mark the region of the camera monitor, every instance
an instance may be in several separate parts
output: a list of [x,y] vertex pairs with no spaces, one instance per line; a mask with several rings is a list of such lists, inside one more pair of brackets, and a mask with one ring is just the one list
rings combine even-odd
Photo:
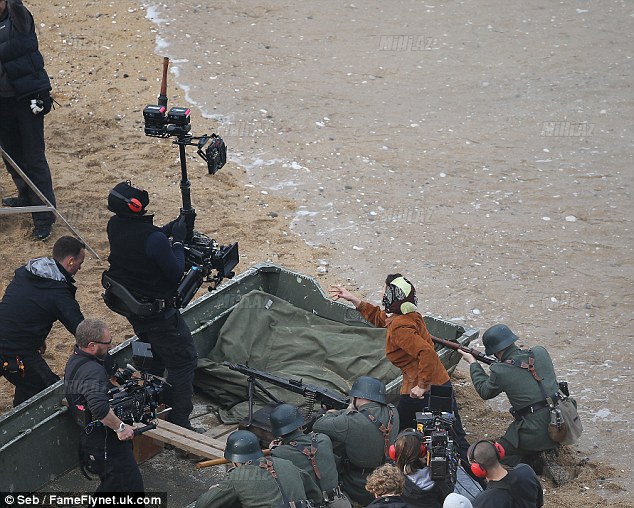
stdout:
[[446,412],[451,413],[453,412],[452,403],[453,388],[451,386],[439,385],[431,385],[429,404],[429,409],[433,412]]
[[151,368],[153,359],[153,355],[150,344],[138,340],[133,342],[132,343],[132,348],[133,362],[136,368],[140,370],[147,371]]

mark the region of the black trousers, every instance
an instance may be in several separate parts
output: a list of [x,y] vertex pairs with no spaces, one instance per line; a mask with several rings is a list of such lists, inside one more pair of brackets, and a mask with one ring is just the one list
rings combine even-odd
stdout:
[[[0,98],[0,143],[4,149],[48,200],[56,207],[56,201],[52,184],[50,169],[45,154],[44,127],[44,114],[35,115],[31,112],[29,99],[18,101],[14,98]],[[12,167],[5,161],[6,166],[17,188],[19,197],[28,205],[40,205],[44,204]],[[55,220],[54,212],[38,212],[32,214],[34,225],[51,225]]]
[[168,416],[168,421],[177,425],[190,428],[189,416],[193,409],[193,380],[198,358],[191,333],[179,311],[172,308],[161,315],[150,319],[133,319],[129,320],[140,340],[150,343],[154,357],[152,369],[152,373],[161,376],[166,368],[167,372],[166,380],[168,384],[163,391],[163,401],[172,408]]
[[86,466],[88,471],[98,475],[101,481],[95,493],[130,492],[144,492],[144,485],[142,476],[134,458],[132,441],[120,441],[115,432],[102,426],[91,427],[90,432],[82,431],[80,442],[80,457],[82,464]]
[[0,369],[0,375],[2,375],[11,383],[15,386],[15,393],[13,401],[13,407],[15,407],[61,379],[50,369],[50,368],[42,356],[38,353],[26,355],[18,355],[24,366],[24,373],[23,377],[19,372],[12,373]]

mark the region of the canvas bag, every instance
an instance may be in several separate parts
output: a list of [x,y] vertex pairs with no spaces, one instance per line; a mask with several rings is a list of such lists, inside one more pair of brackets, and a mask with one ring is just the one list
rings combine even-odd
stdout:
[[[556,395],[552,397],[547,396],[541,380],[535,369],[535,360],[533,351],[528,349],[529,359],[528,364],[524,364],[518,365],[512,361],[507,362],[516,367],[523,368],[529,370],[538,384],[544,398],[548,405],[550,413],[550,422],[548,426],[548,434],[550,439],[555,442],[565,445],[576,443],[582,432],[582,426],[580,418],[577,411],[577,405],[575,400],[567,395],[567,382],[559,383],[560,388]],[[562,391],[562,386],[565,386],[566,392]]]
[[[577,409],[576,401],[570,397],[566,397],[560,390],[558,402],[550,405],[550,409],[551,419],[548,428],[548,434],[551,440],[564,445],[573,444],[577,442],[583,430],[582,425]],[[546,399],[551,402],[551,398]]]

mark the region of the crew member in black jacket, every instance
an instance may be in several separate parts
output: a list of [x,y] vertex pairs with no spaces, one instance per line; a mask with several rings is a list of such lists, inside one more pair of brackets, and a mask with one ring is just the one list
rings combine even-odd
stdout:
[[[115,414],[109,404],[108,390],[114,387],[109,380],[115,363],[106,361],[110,358],[108,352],[112,346],[112,336],[103,321],[87,318],[78,325],[76,333],[76,344],[72,355],[67,363],[65,371],[65,387],[66,397],[73,414],[82,428],[80,439],[80,455],[82,464],[88,471],[98,475],[101,481],[96,493],[115,492],[144,492],[144,487],[142,477],[134,458],[131,439],[135,436],[133,427],[122,422]],[[82,409],[83,419],[78,418],[78,407]]]
[[16,387],[13,405],[16,406],[59,380],[58,376],[53,373],[42,356],[46,348],[46,339],[55,321],[59,320],[70,333],[74,335],[78,324],[84,319],[75,297],[76,289],[73,277],[82,266],[85,256],[85,245],[74,237],[64,236],[57,240],[53,247],[52,258],[46,257],[31,259],[26,265],[16,269],[14,278],[9,284],[0,303],[0,373]]
[[142,341],[150,343],[155,358],[151,374],[162,375],[163,368],[167,369],[167,386],[163,393],[165,402],[172,408],[167,419],[172,423],[192,430],[189,416],[193,408],[192,400],[194,371],[197,365],[197,354],[190,331],[178,310],[168,303],[174,296],[185,269],[183,241],[186,234],[185,219],[176,220],[160,228],[153,224],[153,215],[146,215],[149,198],[148,192],[134,187],[128,182],[122,182],[114,187],[108,197],[108,209],[116,214],[108,221],[107,230],[110,247],[109,261],[110,267],[106,274],[124,287],[139,300],[146,302],[167,302],[167,306],[150,316],[126,315],[136,334]]
[[[0,0],[0,144],[53,206],[56,205],[50,170],[45,154],[44,127],[44,117],[50,110],[52,105],[50,80],[44,68],[44,60],[38,48],[38,42],[33,17],[21,0]],[[42,201],[8,163],[5,162],[18,190],[18,196],[2,199],[3,206],[19,206],[42,205]],[[49,237],[55,217],[53,212],[33,212],[34,229],[32,236],[34,240],[44,240]]]

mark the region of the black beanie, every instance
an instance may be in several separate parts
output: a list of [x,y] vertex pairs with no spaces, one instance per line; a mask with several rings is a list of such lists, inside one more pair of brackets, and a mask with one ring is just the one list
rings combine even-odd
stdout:
[[108,204],[107,209],[120,216],[134,217],[142,215],[146,213],[146,209],[149,204],[149,195],[147,191],[133,187],[129,181],[125,181],[118,184],[111,190],[108,196]]

